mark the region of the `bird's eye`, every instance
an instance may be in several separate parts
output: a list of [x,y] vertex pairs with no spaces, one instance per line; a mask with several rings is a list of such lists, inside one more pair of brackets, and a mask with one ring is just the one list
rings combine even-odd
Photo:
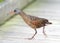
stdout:
[[16,10],[13,11],[16,12]]
[[16,9],[14,10],[15,14],[19,14],[20,13],[20,9]]

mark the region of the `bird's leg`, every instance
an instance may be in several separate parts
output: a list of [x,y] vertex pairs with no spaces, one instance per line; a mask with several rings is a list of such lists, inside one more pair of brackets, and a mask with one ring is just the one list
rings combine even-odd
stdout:
[[46,38],[47,36],[45,32],[45,25],[43,28],[43,33],[45,36]]
[[36,34],[37,34],[37,30],[35,28],[34,31],[35,29],[35,33],[31,38],[27,38],[30,40],[33,39]]

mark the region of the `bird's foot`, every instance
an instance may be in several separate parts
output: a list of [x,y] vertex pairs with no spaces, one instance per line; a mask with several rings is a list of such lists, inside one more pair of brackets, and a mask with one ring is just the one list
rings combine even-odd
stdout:
[[23,38],[25,39],[32,40],[34,38]]
[[45,38],[47,38],[47,34],[44,34]]
[[43,30],[43,35],[44,35],[46,39],[47,35]]

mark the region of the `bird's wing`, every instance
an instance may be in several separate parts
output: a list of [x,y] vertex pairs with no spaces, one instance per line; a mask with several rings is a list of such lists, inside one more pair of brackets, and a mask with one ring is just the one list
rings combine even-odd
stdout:
[[40,18],[35,16],[28,15],[29,20],[30,19],[32,24],[37,25],[42,23],[44,21],[42,19],[44,18]]
[[33,21],[35,20],[42,19],[40,18],[35,16],[27,15],[29,19]]
[[48,20],[44,18],[40,18],[35,16],[27,15],[29,19],[33,21],[38,20],[42,20],[40,21]]
[[48,22],[48,20],[44,18],[40,18],[35,16],[28,15],[28,17],[31,21],[33,24],[44,24],[47,20]]

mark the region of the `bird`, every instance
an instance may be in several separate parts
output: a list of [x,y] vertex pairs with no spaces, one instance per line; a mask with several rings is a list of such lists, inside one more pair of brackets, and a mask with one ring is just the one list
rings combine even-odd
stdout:
[[10,12],[12,14],[16,14],[20,15],[27,25],[28,24],[35,32],[31,38],[27,38],[29,39],[33,39],[37,33],[37,29],[43,27],[43,33],[46,37],[47,36],[45,32],[45,26],[47,26],[47,24],[51,24],[53,23],[48,21],[50,20],[47,19],[34,16],[30,15],[27,15],[24,11],[17,8]]

